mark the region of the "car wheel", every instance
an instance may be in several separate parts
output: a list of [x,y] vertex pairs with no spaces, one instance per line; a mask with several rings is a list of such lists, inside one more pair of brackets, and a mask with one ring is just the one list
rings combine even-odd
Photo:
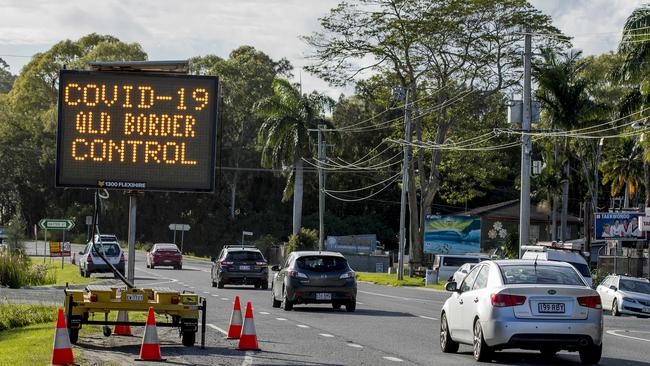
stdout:
[[217,283],[217,288],[222,289],[224,288],[224,283],[217,278],[216,285]]
[[79,332],[79,328],[69,328],[68,330],[69,332],[69,336],[71,344],[77,344],[78,340]]
[[580,361],[581,360],[583,364],[596,364],[600,361],[602,354],[602,344],[597,346],[595,345],[591,345],[583,348],[579,350]]
[[612,302],[612,307],[611,314],[614,316],[620,316],[621,314],[618,307],[617,300],[618,299],[614,299],[613,304]]
[[491,358],[492,349],[486,344],[484,338],[481,325],[479,320],[477,319],[474,324],[473,349],[473,355],[475,360],[481,362],[489,362]]
[[355,300],[351,300],[347,302],[346,307],[346,311],[349,312],[355,312],[356,308],[356,302]]
[[441,317],[440,334],[440,344],[442,352],[447,353],[453,353],[457,352],[460,344],[456,342],[451,338],[448,326],[447,318],[444,312]]
[[153,269],[155,268],[154,264],[152,263],[151,262],[150,268]]
[[268,287],[268,282],[266,281],[262,281],[261,286],[262,289],[264,290],[268,290],[269,286]]
[[281,301],[277,300],[276,301],[275,295],[273,290],[273,288],[271,292],[272,302],[272,307],[275,308],[280,308],[282,303]]
[[341,306],[341,303],[335,302],[332,303],[332,308],[337,310],[341,308],[342,304]]
[[293,308],[293,304],[288,299],[287,292],[286,294],[286,289],[283,289],[283,296],[281,304],[282,309],[286,311],[291,311]]

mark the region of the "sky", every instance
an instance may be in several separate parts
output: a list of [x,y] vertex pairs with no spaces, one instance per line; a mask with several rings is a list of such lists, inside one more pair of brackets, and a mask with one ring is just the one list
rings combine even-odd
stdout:
[[[0,55],[9,65],[12,73],[17,74],[34,53],[47,50],[55,43],[64,39],[75,40],[89,33],[111,34],[126,42],[139,42],[152,60],[179,60],[199,55],[216,54],[226,58],[232,49],[244,44],[251,45],[277,59],[287,57],[295,67],[295,80],[301,79],[305,91],[316,90],[325,91],[335,98],[340,92],[351,92],[330,87],[323,81],[300,69],[310,61],[306,57],[310,52],[309,48],[299,37],[320,29],[318,18],[324,16],[340,0],[189,0],[185,1],[159,0],[107,0],[94,2],[89,0],[0,0]],[[529,0],[533,5],[553,18],[554,25],[568,35],[574,37],[574,46],[583,50],[584,55],[600,54],[616,49],[625,20],[634,9],[650,0]]]

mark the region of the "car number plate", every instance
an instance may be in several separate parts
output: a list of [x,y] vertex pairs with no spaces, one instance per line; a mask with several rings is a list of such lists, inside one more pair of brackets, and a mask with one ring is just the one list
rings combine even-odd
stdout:
[[642,310],[642,312],[646,313],[650,313],[650,307],[644,307]]
[[538,306],[538,312],[541,313],[564,313],[565,311],[565,304],[563,303],[539,303]]
[[316,293],[316,300],[331,300],[332,294],[330,293]]
[[126,298],[128,301],[143,301],[144,299],[144,295],[142,294],[128,294],[127,293]]
[[251,266],[247,265],[241,265],[243,266],[239,266],[239,269],[243,271],[249,271],[251,268]]
[[171,260],[169,259],[165,259],[164,262],[167,263],[171,262]]

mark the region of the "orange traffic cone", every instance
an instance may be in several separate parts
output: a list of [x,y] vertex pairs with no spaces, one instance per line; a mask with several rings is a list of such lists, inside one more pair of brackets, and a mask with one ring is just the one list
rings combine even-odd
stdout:
[[251,302],[247,302],[245,317],[238,347],[239,350],[259,350],[254,323],[252,307]]
[[157,333],[154,310],[153,307],[149,307],[148,315],[140,353],[140,358],[136,361],[165,361],[161,357],[161,352],[160,345]]
[[[131,336],[132,334],[131,329],[129,325],[115,325],[113,333],[114,335]],[[126,311],[120,310],[118,313],[116,321],[121,322],[128,322],[128,314]]]
[[242,329],[242,316],[240,303],[239,296],[235,296],[234,306],[233,309],[230,320],[230,324],[228,329],[228,333],[226,337],[228,339],[239,339]]
[[58,312],[58,316],[51,363],[53,365],[67,365],[74,364],[73,354],[65,319],[63,309],[59,307]]

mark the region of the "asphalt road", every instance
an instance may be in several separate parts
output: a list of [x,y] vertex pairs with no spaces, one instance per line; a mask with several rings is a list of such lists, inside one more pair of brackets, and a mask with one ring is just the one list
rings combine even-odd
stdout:
[[[458,354],[442,354],[438,342],[439,316],[441,308],[448,295],[443,292],[410,288],[395,288],[364,283],[359,283],[357,311],[353,313],[333,309],[329,306],[309,305],[297,306],[290,312],[272,308],[270,290],[257,290],[250,286],[228,286],[223,289],[211,288],[210,263],[185,258],[183,270],[157,268],[152,270],[145,267],[143,253],[136,254],[136,286],[156,285],[194,292],[207,298],[208,306],[206,342],[206,349],[188,348],[172,344],[163,344],[163,354],[175,355],[183,360],[182,364],[211,365],[391,365],[395,364],[416,365],[475,365],[469,346],[461,346]],[[627,317],[615,318],[606,314],[603,358],[600,365],[626,365],[631,366],[650,365],[650,320]],[[239,296],[244,306],[249,301],[253,304],[256,331],[261,351],[236,351],[236,342],[223,339],[229,320],[235,295]],[[496,352],[494,363],[508,365],[580,364],[577,353],[563,352],[550,362],[541,358],[539,352],[517,351]],[[133,339],[133,353],[137,353],[140,339]]]

